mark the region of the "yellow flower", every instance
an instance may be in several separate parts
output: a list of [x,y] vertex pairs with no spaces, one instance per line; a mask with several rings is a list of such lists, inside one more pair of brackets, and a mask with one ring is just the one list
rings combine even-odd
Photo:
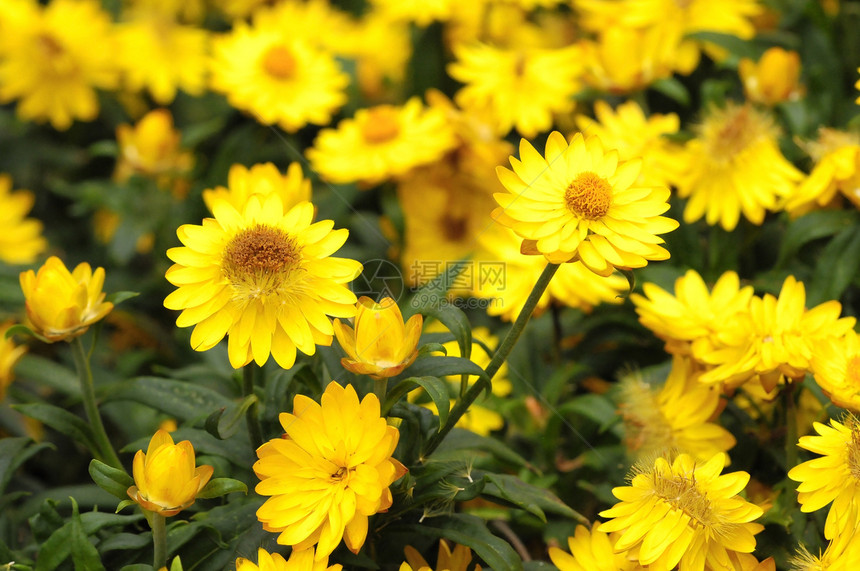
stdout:
[[801,144],[815,162],[812,172],[798,187],[795,193],[788,198],[785,207],[793,216],[801,215],[817,207],[826,207],[832,205],[839,191],[857,207],[860,207],[860,134],[823,127],[819,131],[818,140]]
[[32,192],[24,190],[12,191],[12,181],[9,175],[0,172],[0,227],[3,231],[0,235],[0,261],[10,264],[28,264],[34,262],[38,256],[47,248],[47,242],[42,235],[43,226],[41,222],[32,218],[26,218],[27,213],[31,210],[36,199]]
[[829,337],[821,340],[813,345],[811,363],[811,368],[816,382],[835,405],[844,408],[860,412],[860,338],[853,329],[849,329],[842,337]]
[[353,119],[345,119],[339,122],[336,129],[323,129],[306,153],[312,167],[323,178],[335,183],[359,182],[369,186],[406,174],[410,169],[437,161],[455,146],[456,142],[451,126],[441,110],[424,107],[419,98],[413,97],[402,106],[382,105],[358,110]]
[[277,124],[287,131],[294,132],[308,124],[325,125],[331,120],[331,116],[347,100],[344,90],[348,83],[348,76],[342,72],[331,54],[321,50],[299,37],[291,37],[279,30],[263,27],[251,27],[239,21],[230,33],[213,40],[213,57],[211,61],[211,88],[226,95],[231,105],[252,115],[260,122],[267,125]]
[[339,564],[328,566],[328,557],[317,560],[314,559],[315,552],[313,548],[292,551],[290,555],[286,560],[278,553],[268,553],[264,548],[258,548],[258,563],[254,564],[248,559],[241,557],[236,560],[236,571],[341,571],[343,565]]
[[99,108],[96,88],[111,89],[117,87],[118,77],[113,61],[111,19],[96,0],[54,0],[44,7],[36,7],[36,1],[18,14],[16,25],[3,40],[3,56],[0,60],[0,104],[18,99],[17,114],[21,119],[42,122],[47,120],[58,130],[67,130],[74,120],[90,121],[96,118]]
[[677,133],[680,125],[679,117],[674,112],[666,115],[656,114],[646,117],[640,106],[634,101],[629,101],[619,105],[614,111],[605,101],[599,100],[594,104],[595,120],[580,114],[576,118],[577,125],[582,132],[598,136],[604,146],[618,151],[620,160],[642,159],[642,168],[639,181],[644,185],[652,185],[667,186],[671,179],[668,173],[676,171],[678,147],[663,136]]
[[819,553],[817,557],[813,555],[802,545],[799,549],[797,555],[790,560],[792,571],[853,571],[860,568],[860,535],[853,528],[846,530],[831,540],[823,553]]
[[361,272],[361,263],[330,256],[346,242],[347,229],[334,230],[330,220],[313,223],[314,207],[310,202],[302,202],[285,212],[280,195],[270,194],[264,197],[252,194],[241,212],[224,199],[213,203],[213,218],[205,218],[202,225],[183,225],[176,231],[184,247],[171,248],[166,255],[176,263],[166,271],[166,279],[179,288],[165,298],[164,307],[183,311],[176,320],[179,327],[195,326],[191,336],[191,346],[198,351],[210,350],[228,334],[228,353],[232,367],[239,368],[253,360],[259,365],[265,364],[271,354],[279,365],[287,369],[294,365],[297,349],[308,355],[314,354],[316,345],[331,345],[333,330],[327,316],[350,317],[355,314],[355,295],[345,286]]
[[818,435],[804,436],[799,439],[798,446],[820,455],[791,469],[788,473],[789,478],[800,483],[797,488],[801,511],[805,513],[814,512],[833,502],[826,518],[824,536],[831,540],[854,530],[860,522],[858,515],[860,508],[860,420],[849,414],[841,422],[831,419],[830,426],[815,422],[814,427]]
[[596,40],[584,40],[580,42],[583,66],[583,82],[592,87],[612,94],[627,93],[644,89],[656,80],[670,76],[676,55],[677,43],[658,30],[642,30],[620,25],[614,25],[601,31]]
[[562,571],[639,571],[645,569],[626,551],[615,551],[615,545],[620,535],[616,533],[610,535],[595,528],[590,529],[582,525],[577,525],[574,536],[568,538],[568,546],[570,554],[557,547],[549,547],[549,556],[552,562]]
[[520,159],[511,158],[512,171],[502,167],[497,168],[497,174],[509,193],[496,193],[494,197],[501,207],[493,211],[493,218],[514,230],[524,241],[524,251],[543,254],[552,264],[578,259],[595,273],[607,277],[617,268],[642,268],[651,260],[669,259],[669,251],[658,245],[664,241],[656,235],[678,228],[677,221],[659,215],[668,210],[669,189],[664,187],[644,187],[637,183],[641,163],[637,160],[619,162],[617,150],[606,151],[598,138],[577,133],[569,145],[560,133],[553,132],[546,143],[546,158],[542,157],[524,138],[520,143]]
[[407,67],[413,51],[409,25],[405,22],[394,22],[378,11],[372,11],[367,13],[337,38],[338,44],[332,47],[338,54],[355,61],[356,80],[362,93],[367,100],[380,101],[399,99]]
[[293,413],[281,413],[280,422],[286,433],[283,438],[271,440],[256,450],[259,458],[253,469],[261,481],[255,488],[258,495],[271,496],[256,512],[265,530],[280,534],[277,542],[301,550],[317,544],[315,559],[327,558],[343,538],[349,550],[357,553],[366,539],[369,516],[388,509],[393,502],[389,486],[407,471],[392,455],[400,434],[380,416],[380,402],[374,394],[367,394],[360,403],[353,386],[342,387],[333,381],[327,387],[320,404],[300,394],[294,398]]
[[408,21],[422,27],[426,27],[435,20],[444,21],[451,17],[456,3],[452,0],[371,0],[374,7],[387,18],[394,21]]
[[180,194],[186,185],[183,178],[194,166],[194,158],[191,152],[183,150],[181,146],[181,131],[174,129],[173,118],[168,109],[155,109],[143,116],[135,125],[121,124],[116,128],[116,136],[119,147],[119,156],[113,177],[117,182],[125,182],[134,175],[138,175],[155,179],[161,188],[169,188]]
[[719,386],[698,383],[699,373],[688,359],[676,356],[672,361],[672,369],[662,387],[655,387],[646,382],[639,373],[634,372],[622,378],[620,411],[625,425],[625,445],[641,459],[674,450],[690,454],[699,461],[706,461],[716,453],[729,451],[737,442],[730,432],[710,420],[717,415],[721,405]]
[[615,544],[615,550],[619,552],[638,548],[638,562],[652,571],[668,571],[680,564],[682,569],[726,568],[724,564],[731,552],[750,553],[756,548],[755,534],[764,528],[752,522],[762,515],[762,509],[739,496],[749,479],[749,474],[743,471],[720,475],[728,457],[720,452],[704,463],[699,463],[690,455],[680,454],[670,463],[666,458],[658,457],[652,466],[644,465],[638,468],[630,486],[613,488],[613,493],[620,501],[613,507],[600,513],[602,517],[612,518],[597,529],[604,532],[624,532]]
[[714,367],[701,376],[700,380],[705,383],[724,382],[739,384],[755,377],[768,393],[788,378],[801,379],[809,371],[813,345],[820,340],[832,337],[840,337],[856,323],[855,317],[839,317],[842,305],[834,299],[810,309],[805,308],[805,286],[789,275],[784,282],[778,298],[770,294],[751,298],[748,312],[737,313],[732,320],[725,323],[716,336],[709,337],[708,342],[693,348],[696,359]]
[[752,286],[740,287],[738,275],[733,271],[724,272],[714,285],[711,293],[699,274],[694,270],[688,270],[684,275],[676,279],[674,296],[653,283],[644,283],[643,295],[632,293],[630,298],[636,308],[641,323],[666,342],[665,347],[667,352],[678,355],[691,355],[691,346],[699,344],[720,332],[726,323],[731,323],[737,315],[747,312],[753,293]]
[[128,489],[128,495],[144,509],[167,517],[175,515],[193,504],[198,493],[209,482],[214,470],[213,466],[204,465],[196,467],[194,448],[190,441],[186,440],[175,444],[169,433],[163,430],[158,430],[151,439],[145,454],[142,449],[136,453],[133,463],[133,473],[135,484]]
[[340,345],[347,354],[341,361],[344,368],[356,374],[368,375],[375,379],[382,379],[397,375],[413,363],[418,354],[417,347],[422,328],[423,318],[420,314],[413,315],[405,324],[399,307],[392,298],[387,297],[378,303],[367,297],[360,297],[356,305],[357,311],[354,321],[354,328],[335,319],[333,323],[334,333]]
[[498,134],[505,135],[515,127],[523,137],[531,138],[552,128],[554,114],[565,114],[573,110],[574,102],[571,97],[578,91],[581,69],[579,48],[575,46],[553,49],[499,48],[480,43],[456,45],[453,51],[457,60],[448,66],[450,76],[466,85],[455,96],[456,103],[468,112],[487,119],[493,124]]
[[[481,571],[482,567],[479,565],[471,566],[472,555],[471,551],[467,546],[456,544],[454,546],[453,551],[446,540],[440,540],[436,565],[436,571],[469,571],[473,569],[476,571]],[[407,545],[404,550],[405,551],[406,561],[399,567],[400,571],[432,571],[433,569],[417,550],[411,546]]]
[[112,303],[104,301],[105,295],[102,289],[105,276],[104,268],[97,268],[94,273],[89,264],[85,262],[78,265],[71,274],[59,257],[51,256],[37,272],[30,270],[20,273],[20,282],[25,298],[27,316],[34,331],[50,342],[62,340],[70,340],[83,334],[91,325],[105,317],[114,308]]
[[[719,224],[726,230],[731,231],[737,226],[741,213],[755,225],[763,224],[766,209],[775,210],[781,206],[781,201],[790,196],[803,176],[780,152],[775,131],[771,118],[748,105],[730,105],[723,109],[714,109],[700,127],[697,137],[686,144],[686,170],[675,183],[682,198],[689,198],[684,213],[685,222],[692,223],[704,216],[709,225]],[[763,170],[760,165],[769,165]]]
[[27,350],[27,347],[23,345],[16,345],[12,339],[5,336],[7,331],[13,324],[10,320],[0,324],[0,404],[5,399],[6,389],[14,379],[14,367]]
[[209,36],[207,31],[200,28],[178,24],[169,16],[146,10],[136,10],[129,21],[120,23],[117,29],[118,52],[116,57],[123,74],[126,87],[135,91],[147,89],[158,104],[167,105],[173,101],[179,88],[194,96],[202,95],[206,87],[207,57]]
[[233,164],[228,173],[228,187],[217,186],[213,189],[207,189],[203,191],[202,198],[208,209],[212,212],[213,206],[218,200],[227,200],[237,210],[241,209],[252,195],[259,195],[261,199],[270,194],[278,194],[286,211],[301,202],[311,200],[311,181],[303,177],[303,173],[300,163],[292,162],[283,176],[273,163],[255,164],[250,169],[240,164]]
[[778,46],[767,49],[757,63],[747,58],[741,58],[738,69],[746,97],[751,101],[768,105],[775,105],[782,102],[799,99],[803,92],[803,88],[799,85],[800,67],[800,57],[797,52],[784,49]]

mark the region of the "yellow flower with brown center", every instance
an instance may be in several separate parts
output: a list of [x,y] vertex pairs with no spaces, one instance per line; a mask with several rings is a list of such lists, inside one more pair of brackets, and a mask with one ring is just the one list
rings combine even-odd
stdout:
[[213,189],[205,189],[202,194],[203,201],[211,212],[214,204],[217,200],[226,199],[237,209],[241,209],[247,202],[250,196],[256,194],[263,198],[270,193],[278,194],[286,211],[302,201],[311,201],[311,181],[305,178],[300,164],[296,162],[291,162],[286,172],[283,176],[274,164],[270,163],[256,164],[249,168],[239,164],[233,164],[228,173],[228,183],[227,187],[218,186]]
[[818,140],[800,143],[814,161],[813,171],[798,187],[795,193],[788,197],[785,207],[793,216],[801,215],[817,207],[821,208],[830,206],[836,202],[837,193],[841,193],[853,203],[856,207],[860,207],[860,135],[855,132],[843,131],[824,127],[819,130]]
[[569,553],[557,547],[550,547],[548,551],[550,559],[560,571],[641,571],[645,569],[639,564],[637,560],[626,551],[616,551],[614,545],[620,537],[619,533],[608,534],[599,530],[596,526],[590,530],[583,525],[577,525],[573,536],[568,538],[568,545]]
[[827,539],[833,539],[855,530],[860,522],[860,447],[860,421],[852,415],[847,415],[842,422],[831,419],[830,426],[817,422],[813,424],[817,435],[802,436],[797,445],[820,456],[792,468],[788,473],[789,478],[798,482],[798,500],[804,513],[814,512],[832,503],[826,519],[824,534]]
[[800,67],[800,57],[797,52],[784,49],[778,46],[770,48],[764,52],[757,63],[745,57],[740,60],[738,69],[747,99],[754,102],[769,105],[775,105],[782,102],[798,99],[803,93],[803,87],[799,85]]
[[0,235],[0,260],[8,264],[26,264],[34,262],[39,254],[47,248],[47,242],[42,235],[43,226],[41,222],[35,219],[26,217],[32,208],[35,201],[35,196],[32,192],[24,190],[12,191],[12,180],[10,176],[4,173],[0,173],[0,227],[3,231]]
[[224,199],[213,203],[213,218],[204,219],[202,225],[182,225],[177,233],[184,246],[170,249],[166,255],[176,263],[166,271],[166,279],[179,288],[164,299],[165,307],[183,311],[176,320],[179,327],[195,326],[190,339],[192,347],[200,352],[211,349],[228,334],[228,354],[232,367],[241,367],[253,360],[260,366],[272,355],[279,365],[288,369],[294,364],[297,350],[309,355],[314,353],[317,345],[330,345],[334,333],[328,316],[350,317],[355,314],[355,295],[345,286],[361,272],[362,265],[355,260],[331,257],[345,243],[348,233],[346,229],[334,230],[330,220],[313,223],[314,207],[310,202],[302,202],[286,211],[278,194],[252,195],[241,211]]
[[659,215],[668,210],[669,189],[665,187],[640,186],[637,182],[641,164],[639,160],[620,162],[616,150],[606,151],[598,138],[577,133],[569,145],[561,133],[553,132],[547,142],[544,158],[525,139],[521,140],[519,160],[511,156],[513,171],[499,166],[496,173],[508,192],[493,195],[500,207],[493,211],[493,218],[512,229],[524,240],[522,248],[525,253],[541,253],[553,264],[577,260],[599,275],[608,276],[617,268],[643,268],[649,261],[669,259],[669,252],[660,245],[663,241],[658,235],[678,228],[677,221]]
[[209,481],[214,471],[213,467],[208,465],[196,466],[195,455],[192,443],[187,440],[175,444],[168,431],[158,430],[150,440],[146,453],[140,450],[136,453],[133,463],[133,474],[135,485],[128,488],[128,495],[144,509],[167,517],[175,515],[193,504],[198,493]]
[[749,480],[749,474],[742,471],[720,475],[727,462],[727,455],[720,453],[703,463],[686,454],[680,454],[671,461],[660,456],[652,465],[638,466],[629,486],[613,488],[613,493],[620,501],[611,508],[600,513],[602,517],[613,518],[598,527],[601,532],[623,532],[615,544],[615,552],[638,549],[638,562],[651,571],[670,571],[680,564],[682,569],[724,568],[731,552],[752,553],[756,545],[755,535],[764,527],[752,522],[762,515],[762,509],[738,496]]
[[860,412],[860,338],[854,329],[850,329],[841,337],[829,337],[814,344],[812,350],[811,369],[817,384],[836,406]]
[[248,559],[241,557],[236,560],[236,571],[341,571],[342,565],[338,564],[329,566],[327,557],[318,560],[314,560],[315,552],[313,548],[292,551],[288,559],[277,553],[270,553],[259,547],[257,557],[258,564],[255,564]]
[[11,384],[14,379],[14,367],[27,350],[26,345],[16,345],[12,339],[5,336],[6,332],[13,324],[10,320],[0,324],[0,404],[5,399],[6,389]]
[[[784,157],[779,149],[776,130],[770,117],[748,105],[732,105],[712,111],[700,127],[697,137],[687,142],[685,159],[687,167],[676,182],[680,197],[689,198],[684,213],[685,222],[691,223],[703,217],[709,225],[719,224],[729,232],[737,226],[741,214],[755,225],[762,224],[766,210],[776,210],[781,207],[782,201],[793,194],[803,175]],[[769,165],[765,170],[760,165]]]
[[280,421],[286,435],[263,444],[257,451],[259,459],[254,465],[254,471],[261,480],[255,489],[258,494],[271,497],[258,509],[257,516],[267,531],[278,533],[278,543],[300,551],[316,544],[315,560],[328,557],[343,539],[349,549],[357,554],[366,539],[369,517],[390,507],[393,501],[389,486],[406,472],[406,468],[391,456],[399,440],[399,431],[380,416],[380,402],[374,394],[368,394],[360,402],[353,386],[343,387],[331,381],[322,396],[320,404],[301,394],[294,398],[293,413],[281,413]]
[[[481,571],[482,567],[478,565],[470,566],[473,557],[470,548],[464,545],[455,544],[453,550],[445,539],[440,540],[435,571]],[[404,550],[407,561],[400,565],[399,571],[433,571],[433,568],[414,547],[407,545]]]
[[405,324],[400,309],[395,301],[389,297],[384,298],[378,303],[367,297],[360,297],[356,305],[357,310],[353,328],[337,319],[333,321],[334,333],[340,345],[347,354],[341,361],[344,368],[356,374],[368,375],[375,379],[382,379],[397,375],[414,362],[418,354],[417,347],[422,328],[423,318],[420,314],[413,315]]
[[402,176],[413,168],[435,162],[456,146],[456,138],[443,110],[425,107],[417,97],[412,97],[403,106],[383,105],[359,109],[353,118],[341,120],[335,129],[323,129],[306,153],[312,167],[323,178],[335,183],[359,182],[368,186],[380,183],[390,178]]
[[113,308],[113,303],[104,301],[105,295],[102,289],[104,283],[105,273],[103,268],[97,268],[94,273],[89,264],[85,262],[78,265],[71,273],[59,258],[52,256],[36,272],[29,270],[20,274],[20,284],[24,294],[28,319],[33,330],[50,342],[70,340],[83,334],[91,325],[105,317]]

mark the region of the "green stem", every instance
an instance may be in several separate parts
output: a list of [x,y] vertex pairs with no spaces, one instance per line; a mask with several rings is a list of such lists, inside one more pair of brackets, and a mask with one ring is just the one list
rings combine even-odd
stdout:
[[798,452],[797,448],[798,434],[797,415],[794,392],[795,394],[795,384],[789,380],[782,391],[786,418],[786,426],[785,447],[787,470],[790,470],[798,464]]
[[534,310],[553,276],[558,269],[560,265],[549,263],[544,269],[528,297],[516,320],[495,352],[490,362],[485,369],[487,379],[482,378],[475,382],[468,390],[455,404],[451,410],[444,426],[432,437],[422,455],[426,458],[436,448],[491,381],[509,355],[522,333]]
[[119,470],[125,470],[115,451],[108,437],[97,406],[95,395],[93,378],[88,355],[85,350],[81,338],[77,337],[71,342],[75,362],[81,386],[82,399],[88,421],[93,433],[97,450],[91,451],[97,459]]
[[374,393],[379,399],[380,403],[384,403],[386,398],[388,383],[388,378],[384,378],[380,379],[374,379]]
[[167,559],[167,546],[166,519],[163,515],[152,512],[150,520],[152,531],[154,554],[154,561],[153,565],[156,570],[166,567]]
[[[258,404],[255,402],[248,407],[246,414],[246,421],[252,446],[255,450],[260,447],[263,443],[262,431],[258,415]],[[254,394],[255,378],[255,373],[257,369],[256,363],[252,362],[245,365],[243,372],[243,396],[247,397]]]

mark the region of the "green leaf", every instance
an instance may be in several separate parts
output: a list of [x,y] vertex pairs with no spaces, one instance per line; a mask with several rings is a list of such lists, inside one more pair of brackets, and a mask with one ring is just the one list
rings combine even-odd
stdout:
[[117,533],[100,542],[99,547],[99,551],[103,554],[112,551],[131,551],[143,549],[151,545],[152,541],[151,536],[147,534],[121,533]]
[[35,419],[68,436],[79,442],[91,451],[98,450],[91,428],[85,421],[67,410],[51,405],[43,403],[33,403],[31,404],[20,404],[12,405],[12,408],[31,418]]
[[482,368],[469,359],[462,357],[436,356],[426,356],[415,361],[408,370],[411,377],[431,376],[442,377],[450,375],[459,375],[464,374],[471,375],[475,375],[489,382],[489,378],[483,368]]
[[53,445],[45,443],[27,447],[33,442],[29,437],[7,437],[0,439],[0,495],[2,495],[15,472],[24,462],[34,454],[43,449]]
[[791,222],[788,226],[783,237],[776,267],[781,267],[789,260],[806,244],[814,240],[834,235],[848,228],[855,227],[860,221],[860,217],[856,211],[842,210],[817,210],[809,213]]
[[230,399],[211,389],[190,383],[155,377],[140,377],[132,381],[112,394],[108,396],[107,400],[130,400],[144,404],[184,421],[196,419],[214,410],[228,407],[231,403]]
[[238,480],[229,478],[216,478],[209,481],[205,487],[198,492],[197,498],[207,499],[220,497],[233,492],[241,492],[247,495],[248,490],[246,484]]
[[36,334],[32,329],[25,325],[21,324],[14,324],[7,329],[5,333],[5,339],[9,339],[16,335],[22,335],[36,337],[43,341],[47,341],[46,339]]
[[34,381],[40,385],[51,388],[69,396],[80,398],[81,394],[79,377],[75,371],[46,358],[26,353],[17,364],[15,368],[16,376],[21,379],[28,379]]
[[114,468],[96,459],[92,459],[89,465],[89,473],[93,480],[99,487],[115,496],[121,500],[129,500],[127,491],[134,483],[133,479],[125,471]]
[[84,530],[79,512],[77,503],[74,498],[70,498],[72,503],[71,532],[71,552],[76,571],[105,571],[103,566],[97,549],[89,540]]
[[170,567],[169,571],[183,571],[183,569],[180,557],[176,556],[173,560]]
[[617,418],[616,411],[616,407],[606,396],[590,393],[576,396],[557,409],[558,413],[566,417],[568,413],[574,412],[592,420],[599,425],[601,430],[604,430],[615,422]]
[[485,473],[483,478],[487,481],[481,495],[494,501],[522,509],[536,516],[546,524],[545,511],[574,519],[583,523],[588,523],[584,517],[561,501],[557,496],[545,489],[526,483],[514,475]]
[[681,105],[688,106],[690,103],[690,94],[686,87],[674,77],[667,77],[654,82],[649,86],[656,91],[668,97]]
[[808,305],[811,306],[829,300],[839,299],[860,270],[860,227],[846,228],[836,235],[820,254],[817,261],[813,279],[808,289]]
[[730,53],[740,58],[748,58],[757,61],[763,51],[761,47],[756,45],[749,41],[740,38],[732,34],[702,31],[686,35],[689,38],[715,44],[725,49]]
[[127,507],[138,504],[134,501],[130,499],[128,499],[121,501],[117,506],[116,511],[115,509],[115,514],[120,514],[118,513]]
[[132,298],[139,296],[139,292],[129,291],[117,291],[119,292],[114,292],[106,296],[105,301],[112,303],[116,306],[125,301]]
[[460,348],[460,356],[466,358],[470,358],[472,342],[471,326],[466,315],[460,308],[450,304],[446,304],[439,306],[426,306],[418,309],[424,316],[436,319],[444,325],[454,336]]
[[252,393],[239,402],[213,412],[205,421],[205,427],[208,432],[218,439],[226,439],[234,435],[242,426],[241,422],[244,420],[246,411],[254,404],[259,402],[259,398]]
[[407,303],[401,305],[401,309],[406,319],[416,313],[423,313],[432,309],[448,305],[447,292],[451,289],[457,278],[466,268],[469,263],[466,259],[445,265],[445,271],[439,273],[439,275],[419,288],[411,297]]
[[494,571],[523,571],[522,561],[513,548],[505,541],[491,533],[483,520],[477,517],[464,514],[454,514],[449,516],[430,518],[419,524],[407,525],[402,526],[403,531],[416,535],[438,539],[443,538],[468,547]]
[[430,397],[437,408],[439,419],[440,427],[444,424],[448,416],[451,398],[448,389],[448,384],[445,380],[432,376],[424,376],[422,377],[410,377],[399,382],[394,386],[388,394],[383,410],[383,416],[396,403],[404,396],[415,388],[420,387],[424,389]]
[[482,451],[489,454],[498,459],[513,465],[533,469],[528,461],[502,442],[496,439],[482,436],[468,430],[457,428],[453,428],[433,453],[430,458],[438,459],[474,457],[477,451]]
[[40,546],[36,559],[35,571],[53,571],[58,567],[68,558],[71,553],[71,547],[72,523],[68,522],[53,533]]

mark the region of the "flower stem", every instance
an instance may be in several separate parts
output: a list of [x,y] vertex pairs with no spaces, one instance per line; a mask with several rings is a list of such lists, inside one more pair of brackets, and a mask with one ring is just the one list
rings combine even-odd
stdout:
[[475,382],[462,397],[454,404],[445,423],[435,435],[431,438],[421,456],[426,457],[436,448],[486,387],[487,383],[491,381],[509,355],[522,333],[534,310],[553,276],[559,268],[558,264],[549,263],[544,269],[528,297],[516,320],[495,352],[490,362],[485,369],[489,381],[482,378]]
[[81,386],[82,399],[88,421],[93,433],[97,449],[91,451],[97,459],[104,462],[114,468],[124,470],[123,466],[112,446],[108,437],[98,409],[95,396],[93,378],[88,355],[84,348],[81,338],[77,337],[71,342],[75,362]]
[[154,561],[153,565],[156,570],[166,567],[167,557],[167,546],[166,519],[163,515],[153,512],[151,515],[150,522],[152,530],[154,553]]
[[[250,405],[246,411],[246,421],[252,446],[254,450],[260,447],[263,443],[262,431],[258,415],[258,404],[255,402]],[[255,363],[251,362],[244,366],[243,371],[243,396],[247,397],[254,394],[255,378],[255,374],[257,367]]]
[[785,451],[786,455],[786,469],[790,470],[798,464],[798,455],[797,446],[798,436],[797,413],[795,399],[795,384],[789,381],[783,389],[783,396],[786,419]]
[[380,403],[384,403],[386,398],[388,383],[388,378],[384,378],[380,379],[374,379],[374,393],[379,399]]

